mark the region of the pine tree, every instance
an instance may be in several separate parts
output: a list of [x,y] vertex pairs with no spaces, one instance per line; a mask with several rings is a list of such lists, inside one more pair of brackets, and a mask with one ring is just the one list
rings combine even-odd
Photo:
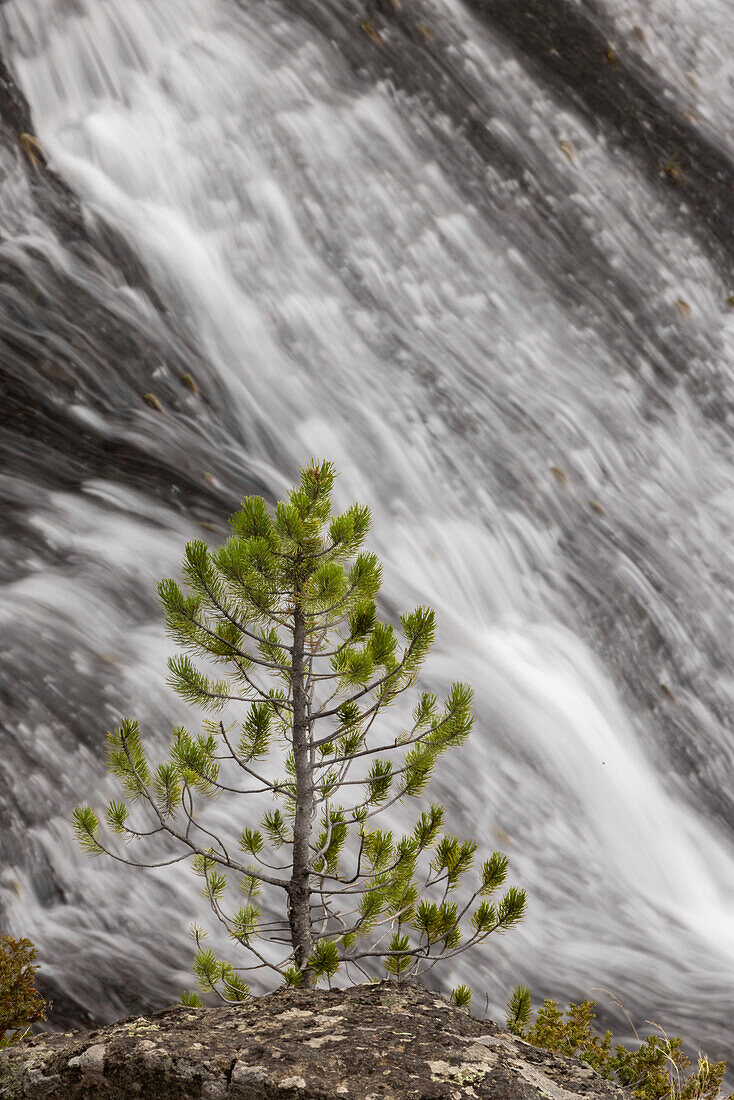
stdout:
[[[525,892],[512,886],[496,901],[489,900],[505,882],[508,860],[496,851],[480,865],[477,886],[463,905],[454,900],[459,883],[474,864],[477,844],[444,831],[444,808],[435,802],[422,811],[411,832],[401,836],[375,825],[375,818],[396,803],[421,796],[442,753],[465,742],[472,725],[472,691],[456,682],[442,705],[431,691],[420,693],[407,726],[377,734],[387,709],[413,686],[435,636],[434,612],[422,606],[400,618],[401,634],[376,616],[382,569],[375,555],[361,549],[370,525],[370,510],[357,504],[332,517],[333,465],[313,462],[300,471],[300,484],[271,513],[262,497],[248,497],[231,520],[232,536],[215,551],[199,540],[187,544],[183,568],[186,592],[171,578],[158,585],[169,633],[185,652],[169,660],[170,684],[186,701],[220,717],[204,719],[199,734],[175,728],[166,761],[150,764],[138,724],[128,718],[107,738],[108,763],[125,794],[106,808],[106,827],[129,842],[160,834],[175,841],[198,875],[217,921],[249,952],[248,966],[233,967],[203,945],[204,930],[194,925],[197,952],[194,967],[201,988],[233,1001],[249,996],[243,973],[263,967],[276,972],[284,983],[309,987],[343,968],[348,978],[371,976],[378,961],[396,979],[414,976],[516,924],[524,916]],[[273,803],[260,822],[225,838],[206,830],[199,803],[226,792],[232,796],[269,795]],[[92,855],[106,854],[136,866],[161,866],[170,861],[134,861],[111,846],[92,807],[77,808],[73,819],[81,845]],[[285,916],[266,921],[257,900],[263,890],[283,896]],[[210,673],[217,664],[227,669],[222,679]],[[200,668],[191,657],[204,658],[209,668]]]

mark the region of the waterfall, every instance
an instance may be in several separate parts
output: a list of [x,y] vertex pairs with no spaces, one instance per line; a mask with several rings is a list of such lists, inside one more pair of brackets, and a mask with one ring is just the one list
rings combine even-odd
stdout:
[[[456,677],[474,684],[477,722],[470,742],[443,764],[433,790],[448,803],[451,828],[510,854],[513,880],[529,890],[529,918],[511,935],[435,973],[447,986],[466,979],[497,1017],[513,983],[526,981],[537,996],[584,997],[594,986],[612,989],[638,1024],[651,1017],[715,1055],[731,1057],[734,871],[732,627],[734,623],[733,315],[729,186],[734,31],[724,3],[654,0],[632,19],[624,3],[556,5],[609,47],[592,61],[610,87],[608,112],[523,43],[505,0],[417,0],[412,4],[319,0],[7,0],[0,8],[0,46],[31,108],[35,134],[50,165],[81,202],[71,228],[46,204],[16,149],[0,149],[0,311],[8,376],[21,386],[20,345],[36,366],[21,380],[43,414],[8,454],[0,480],[6,516],[0,613],[4,639],[0,905],[8,929],[36,941],[62,1019],[107,1018],[173,997],[188,980],[196,889],[186,871],[128,872],[77,852],[67,823],[73,805],[113,793],[104,773],[104,730],[133,713],[159,747],[186,711],[164,686],[167,643],[153,595],[157,578],[175,573],[186,538],[223,539],[226,516],[248,490],[277,498],[310,455],[332,458],[340,470],[337,504],[359,499],[373,508],[372,546],[385,562],[385,612],[426,602],[437,608],[439,632],[426,683],[440,692]],[[646,89],[653,109],[629,132],[610,114],[632,87]]]

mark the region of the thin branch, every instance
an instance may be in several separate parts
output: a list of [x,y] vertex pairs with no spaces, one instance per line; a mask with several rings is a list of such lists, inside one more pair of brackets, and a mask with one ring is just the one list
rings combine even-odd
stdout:
[[[260,960],[261,965],[269,968],[275,971],[283,978],[284,972],[281,968],[283,964],[278,965],[271,963],[246,939],[233,933],[232,928],[232,920],[223,913],[216,898],[212,893],[209,884],[207,874],[207,884],[210,903],[216,917],[225,928],[229,934],[234,936],[240,944],[245,947]],[[288,956],[285,961],[291,956]]]
[[280,789],[280,784],[271,781],[262,776],[248,765],[235,751],[228,738],[223,722],[219,722],[222,737],[230,752],[233,760],[237,763],[239,767],[266,787],[270,791],[275,792]]
[[[353,753],[349,755],[340,757],[328,757],[316,763],[316,767],[322,768],[331,766],[335,764],[365,756],[372,755],[382,752],[387,752],[420,742],[427,737],[441,729],[449,720],[450,716],[446,715],[436,724],[414,736],[409,737],[403,740],[396,740],[391,744],[383,745]],[[340,735],[338,733],[325,739],[321,742],[316,742],[317,746],[329,740],[333,740]],[[417,722],[410,731],[411,736],[417,727]]]
[[313,716],[314,720],[320,719],[338,713],[339,709],[346,704],[355,702],[384,684],[393,679],[403,670],[412,652],[415,645],[415,639],[409,643],[408,648],[404,651],[402,659],[396,667],[379,679],[344,701],[338,707],[325,711],[319,711]]
[[163,829],[173,837],[186,846],[195,854],[208,857],[222,865],[238,871],[244,875],[250,874],[264,882],[287,890],[288,886],[287,880],[278,879],[255,872],[232,860],[227,861],[214,852],[208,852],[202,849],[190,839],[189,834],[190,822],[185,835],[172,828],[166,820],[153,799],[147,786],[139,774],[132,759],[128,748],[126,739],[123,734],[121,741],[132,773],[137,781],[139,790],[151,807]]
[[232,661],[238,669],[243,678],[248,684],[259,696],[261,701],[267,702],[277,709],[283,709],[292,712],[292,708],[288,702],[276,698],[263,691],[250,677],[246,669],[233,656]]
[[131,860],[127,859],[116,854],[106,847],[95,837],[89,833],[90,838],[101,852],[118,862],[131,866],[148,869],[154,869],[175,864],[189,858],[189,853],[164,861],[153,863],[149,863]]
[[231,866],[232,861],[222,840],[209,830],[202,826],[195,818],[193,814],[194,807],[192,794],[188,783],[184,782],[183,787],[188,800],[188,806],[182,796],[181,804],[191,825],[215,841],[220,847],[228,866]]

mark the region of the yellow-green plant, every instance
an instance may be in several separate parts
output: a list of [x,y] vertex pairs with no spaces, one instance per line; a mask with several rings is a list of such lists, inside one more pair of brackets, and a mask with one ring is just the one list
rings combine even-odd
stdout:
[[[602,1035],[593,1031],[596,1003],[587,999],[578,1004],[570,1003],[564,1014],[555,1001],[546,999],[533,1016],[529,989],[517,985],[508,1001],[506,1019],[508,1030],[534,1045],[572,1057],[578,1057],[590,1065],[602,1076],[629,1088],[639,1100],[718,1100],[726,1071],[725,1061],[712,1063],[707,1056],[700,1053],[695,1065],[684,1052],[682,1038],[669,1036],[657,1025],[653,1025],[659,1033],[646,1036],[636,1050],[629,1050],[620,1043],[614,1043],[612,1032],[608,1030]],[[734,1100],[733,1093],[726,1100]]]
[[8,935],[0,936],[0,1049],[20,1040],[26,1035],[32,1023],[45,1018],[49,1007],[35,987],[35,974],[39,967],[33,964],[38,954],[29,939],[15,939]]

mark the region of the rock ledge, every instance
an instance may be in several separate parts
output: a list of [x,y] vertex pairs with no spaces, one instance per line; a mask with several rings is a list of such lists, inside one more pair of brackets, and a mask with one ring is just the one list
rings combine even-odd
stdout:
[[343,990],[310,992],[280,991],[240,1006],[194,1009],[174,1006],[147,1017],[132,1017],[95,1031],[39,1036],[0,1053],[0,1100],[242,1100],[528,1100],[573,1100],[578,1097],[628,1100],[626,1091],[605,1081],[583,1063],[530,1046],[487,1021],[475,1019],[417,983],[379,982]]

